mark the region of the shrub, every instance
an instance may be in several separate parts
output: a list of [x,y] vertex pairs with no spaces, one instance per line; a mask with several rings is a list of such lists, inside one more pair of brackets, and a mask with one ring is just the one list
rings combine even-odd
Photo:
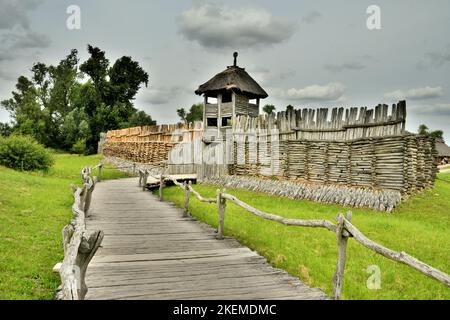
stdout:
[[49,151],[48,151],[34,139],[27,136],[13,135],[9,137],[0,137],[0,165],[2,165],[13,169],[29,171],[36,170],[43,170],[45,171],[53,165],[54,161]]
[[86,139],[80,139],[72,146],[71,151],[72,153],[79,154],[88,154],[88,151],[86,145]]

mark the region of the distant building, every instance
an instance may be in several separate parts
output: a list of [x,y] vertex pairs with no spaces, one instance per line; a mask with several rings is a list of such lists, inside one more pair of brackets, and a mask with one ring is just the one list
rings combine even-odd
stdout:
[[435,144],[437,153],[437,162],[441,164],[442,163],[446,162],[446,164],[449,164],[450,162],[450,148],[449,146],[445,144],[443,140],[436,140]]
[[195,93],[204,97],[204,107],[203,122],[205,131],[209,134],[220,133],[223,129],[232,127],[232,121],[235,116],[246,115],[257,117],[259,113],[260,100],[269,96],[262,87],[246,72],[244,68],[237,66],[237,51],[234,54],[234,64],[215,76],[205,83],[199,86]]

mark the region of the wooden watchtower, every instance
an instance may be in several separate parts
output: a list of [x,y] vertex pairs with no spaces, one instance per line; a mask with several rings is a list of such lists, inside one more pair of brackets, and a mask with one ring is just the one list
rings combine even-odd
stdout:
[[205,83],[199,86],[195,93],[204,96],[204,102],[203,121],[205,131],[210,132],[217,128],[217,133],[221,133],[221,129],[231,128],[234,117],[240,115],[248,115],[256,118],[259,114],[260,100],[269,96],[262,87],[246,72],[244,68],[237,66],[237,60],[238,52],[233,53],[234,61],[233,66],[228,66],[227,69],[217,74],[211,79]]

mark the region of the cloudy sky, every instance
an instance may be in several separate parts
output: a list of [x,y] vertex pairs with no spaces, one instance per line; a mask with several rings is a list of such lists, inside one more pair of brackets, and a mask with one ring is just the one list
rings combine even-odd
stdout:
[[[407,99],[408,113],[407,129],[415,131],[421,122],[434,129],[443,129],[450,140],[450,0],[346,1],[270,1],[266,0],[212,1],[168,0],[164,1],[60,0],[0,0],[0,99],[8,99],[19,75],[29,75],[32,64],[38,61],[54,65],[74,48],[79,49],[81,61],[87,59],[86,48],[88,43],[104,49],[111,62],[122,55],[129,55],[138,60],[150,76],[150,86],[141,90],[136,100],[136,107],[147,111],[160,123],[177,122],[176,109],[202,101],[193,91],[201,84],[232,63],[232,52],[239,51],[238,64],[246,69],[270,95],[263,103],[272,103],[280,110],[290,103],[296,107],[339,106],[374,106],[379,103],[391,104],[401,99]],[[381,30],[369,30],[366,25],[368,5],[378,5],[381,10]],[[66,27],[67,9],[71,5],[78,5],[81,11],[81,30],[71,30]],[[0,108],[0,121],[8,121],[8,113]]]

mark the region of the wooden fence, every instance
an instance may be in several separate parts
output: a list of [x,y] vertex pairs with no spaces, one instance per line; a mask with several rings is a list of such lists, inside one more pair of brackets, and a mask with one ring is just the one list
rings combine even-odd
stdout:
[[262,131],[266,131],[277,130],[280,135],[280,140],[319,140],[340,141],[353,140],[361,138],[401,135],[405,133],[406,111],[406,101],[400,101],[389,109],[388,105],[379,105],[374,108],[360,107],[342,108],[317,108],[319,109],[305,108],[296,110],[279,112],[276,114],[269,115],[263,114],[258,117],[238,116],[233,123],[233,131],[237,132]]
[[437,171],[434,159],[436,153],[433,139],[425,136],[409,134],[404,135],[367,138],[345,141],[332,141],[288,140],[272,142],[249,141],[235,142],[234,160],[229,172],[234,175],[257,176],[276,176],[285,179],[324,184],[332,184],[350,187],[367,187],[372,189],[395,190],[405,195],[424,188],[433,186]]
[[[223,239],[224,235],[226,204],[229,201],[251,213],[264,219],[274,221],[287,226],[295,226],[321,228],[335,233],[337,240],[338,254],[335,273],[333,279],[333,298],[337,300],[341,299],[347,250],[347,243],[349,238],[352,238],[359,243],[370,250],[391,260],[399,262],[417,270],[422,273],[450,287],[450,275],[435,268],[411,256],[404,252],[397,252],[381,245],[369,239],[351,223],[352,213],[348,212],[344,215],[340,212],[336,218],[336,223],[326,220],[316,220],[290,219],[280,216],[259,210],[240,200],[236,197],[227,193],[223,190],[218,189],[216,198],[206,198],[192,188],[192,184],[185,182],[182,184],[169,176],[165,176],[163,172],[158,176],[159,182],[159,195],[161,202],[163,199],[164,180],[169,180],[184,191],[185,196],[184,203],[184,214],[186,217],[189,213],[189,202],[192,193],[200,202],[215,203],[218,208],[218,222],[217,239]],[[148,177],[150,173],[140,170],[140,183],[145,188],[145,184],[144,176]]]
[[[56,265],[53,269],[55,272],[59,272],[61,279],[61,284],[57,290],[56,295],[56,300],[83,300],[86,294],[88,289],[85,282],[85,276],[88,265],[94,255],[100,246],[104,236],[103,231],[97,230],[89,234],[86,229],[86,225],[85,218],[88,216],[92,193],[95,187],[96,182],[101,180],[103,165],[100,164],[94,168],[86,167],[82,169],[81,174],[83,184],[83,188],[75,187],[73,192],[74,200],[72,211],[74,215],[74,220],[64,227],[62,232],[63,236],[64,256],[63,262]],[[93,169],[98,169],[98,176],[92,176]]]
[[181,143],[187,143],[192,141],[201,140],[203,130],[202,121],[191,124],[160,125],[139,127],[108,131],[105,142],[102,148],[104,156],[110,156],[117,157],[142,163],[149,163],[156,166],[164,166],[168,160],[170,151],[176,146]]

